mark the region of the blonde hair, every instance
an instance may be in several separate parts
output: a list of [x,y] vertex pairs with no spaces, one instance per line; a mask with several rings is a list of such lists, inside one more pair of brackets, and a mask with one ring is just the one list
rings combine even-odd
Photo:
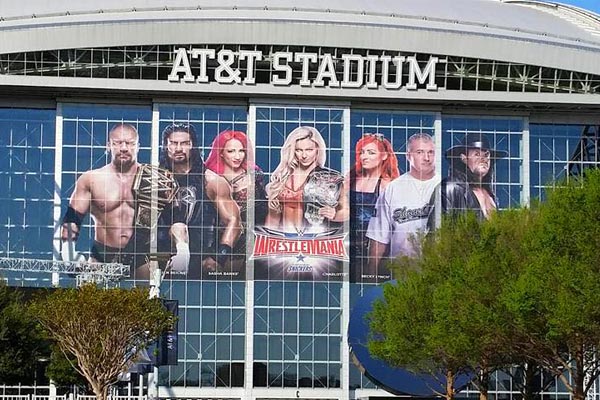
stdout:
[[271,175],[270,182],[266,187],[267,198],[269,201],[269,208],[281,212],[281,207],[278,196],[283,190],[287,181],[299,164],[295,156],[296,143],[301,140],[310,139],[317,145],[317,153],[316,163],[318,167],[323,167],[326,160],[326,147],[324,139],[318,130],[313,127],[301,126],[292,131],[287,137],[281,149],[281,161],[277,167]]

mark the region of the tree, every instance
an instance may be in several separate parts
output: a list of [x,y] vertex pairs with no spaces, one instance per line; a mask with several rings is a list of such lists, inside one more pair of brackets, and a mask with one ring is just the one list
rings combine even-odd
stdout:
[[600,170],[586,171],[583,180],[576,179],[548,191],[547,201],[539,206],[539,218],[533,226],[526,246],[529,253],[535,255],[520,275],[502,297],[513,314],[512,324],[515,334],[520,335],[519,351],[530,359],[538,363],[559,377],[572,394],[574,400],[583,400],[600,374],[600,303],[597,298],[600,291],[600,213]]
[[83,376],[76,370],[74,366],[77,362],[76,358],[71,354],[65,354],[57,344],[52,344],[51,349],[50,361],[46,369],[46,376],[54,382],[56,386],[63,387],[75,386],[86,387],[87,382]]
[[373,355],[384,360],[393,366],[405,368],[413,372],[429,374],[439,379],[440,388],[431,388],[439,395],[452,400],[457,392],[456,377],[468,370],[468,358],[472,349],[471,338],[455,328],[456,311],[448,306],[447,291],[442,290],[457,274],[461,274],[466,261],[472,252],[474,244],[481,231],[481,224],[474,215],[470,214],[450,221],[422,242],[420,257],[414,258],[399,258],[392,267],[399,278],[397,284],[387,284],[384,288],[384,300],[374,304],[371,320],[371,337],[369,341],[369,349]]
[[33,381],[35,371],[38,358],[47,353],[46,344],[34,318],[27,310],[24,304],[22,293],[7,286],[4,281],[0,280],[0,384],[13,384]]
[[76,370],[86,378],[98,400],[106,400],[108,387],[116,382],[120,373],[126,372],[135,360],[139,350],[146,347],[173,322],[173,317],[161,304],[159,298],[149,299],[147,289],[135,288],[130,290],[120,289],[101,289],[89,284],[76,289],[59,289],[44,299],[40,299],[32,304],[32,311],[52,339],[54,339],[66,356],[73,355],[77,361]]
[[490,377],[495,370],[520,363],[526,372],[523,390],[529,400],[533,397],[532,383],[536,369],[533,363],[514,350],[516,337],[513,332],[510,311],[501,300],[507,287],[520,273],[529,257],[523,244],[529,233],[530,225],[537,216],[537,212],[527,209],[517,209],[494,214],[490,221],[480,222],[474,214],[455,215],[444,221],[441,228],[422,242],[422,254],[416,259],[400,258],[394,264],[396,275],[403,277],[395,287],[386,288],[384,300],[375,306],[371,325],[373,336],[370,349],[377,356],[396,366],[423,373],[437,373],[447,377],[446,398],[456,389],[451,381],[458,373],[467,371],[473,375],[473,384],[479,391],[481,400],[487,399]]

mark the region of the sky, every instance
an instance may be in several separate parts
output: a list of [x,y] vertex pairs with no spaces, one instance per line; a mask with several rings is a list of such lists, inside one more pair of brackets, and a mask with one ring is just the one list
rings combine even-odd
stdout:
[[560,3],[573,5],[579,7],[596,12],[596,13],[600,14],[600,0],[552,0]]

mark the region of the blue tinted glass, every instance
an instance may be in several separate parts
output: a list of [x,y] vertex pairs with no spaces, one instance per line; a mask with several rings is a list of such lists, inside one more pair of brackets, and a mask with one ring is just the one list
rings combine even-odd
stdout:
[[202,332],[206,333],[215,332],[216,326],[216,310],[212,308],[206,308],[206,307],[202,309]]
[[216,335],[201,335],[201,347],[202,359],[207,360],[215,360],[216,350]]
[[298,347],[299,351],[299,360],[312,361],[313,359],[313,336],[299,336],[299,343]]
[[216,282],[202,282],[202,305],[207,306],[212,306],[216,305]]
[[299,110],[296,108],[289,108],[285,110],[285,119],[289,121],[298,121],[300,117],[299,116]]
[[243,336],[232,336],[231,339],[231,359],[234,360],[238,360],[242,361],[244,360],[245,346],[245,337]]
[[217,336],[216,341],[216,358],[219,360],[229,360],[231,357],[231,353],[230,344],[231,346],[230,336]]
[[235,309],[231,310],[231,331],[234,333],[244,333],[245,331],[245,310],[243,309]]
[[299,285],[299,294],[300,306],[312,306],[313,304],[313,283],[311,282],[300,282]]
[[298,304],[298,289],[297,282],[285,282],[284,287],[285,288],[284,293],[284,305],[287,306],[294,306]]
[[283,356],[283,360],[295,360],[297,356],[298,337],[294,335],[284,335]]
[[257,360],[266,360],[267,358],[267,336],[265,335],[254,335],[254,358]]
[[217,311],[217,333],[231,333],[231,310],[226,308],[218,308]]
[[275,121],[283,120],[285,113],[284,115],[285,110],[282,108],[272,108],[271,111],[271,119]]
[[[200,282],[189,281],[187,284],[187,296],[186,294],[187,301],[186,305],[201,305],[200,299],[201,301],[200,290]],[[174,283],[174,289],[183,293],[185,289],[184,285],[185,281],[181,283]]]
[[259,333],[264,332],[264,333],[268,332],[268,323],[267,308],[254,308],[254,331]]
[[280,335],[270,335],[268,339],[268,344],[269,348],[268,352],[269,356],[269,360],[282,360],[282,341],[283,337]]
[[298,333],[298,309],[284,309],[284,333]]
[[330,294],[328,284],[326,283],[314,283],[314,303],[315,307],[324,307],[328,306],[329,302],[329,298]]
[[220,306],[231,306],[231,300],[232,290],[230,282],[217,282],[217,304]]
[[283,283],[281,282],[271,282],[269,288],[269,305],[273,306],[282,305],[283,305]]
[[255,282],[254,291],[255,298],[254,301],[255,305],[260,306],[260,305],[265,306],[268,304],[268,283],[264,281],[257,281]]
[[327,333],[327,329],[329,321],[328,316],[328,310],[324,309],[315,309],[314,312],[314,332],[317,334],[323,333]]
[[299,332],[302,333],[313,334],[313,314],[311,309],[298,309],[299,327]]
[[270,332],[275,332],[279,333],[283,331],[283,310],[280,308],[270,308],[269,311],[269,316],[268,327]]

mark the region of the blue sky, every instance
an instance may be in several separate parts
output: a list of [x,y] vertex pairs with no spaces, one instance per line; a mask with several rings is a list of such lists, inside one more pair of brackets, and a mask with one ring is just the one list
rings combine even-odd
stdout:
[[569,4],[596,12],[596,13],[600,14],[600,0],[554,0],[554,1],[566,4]]

